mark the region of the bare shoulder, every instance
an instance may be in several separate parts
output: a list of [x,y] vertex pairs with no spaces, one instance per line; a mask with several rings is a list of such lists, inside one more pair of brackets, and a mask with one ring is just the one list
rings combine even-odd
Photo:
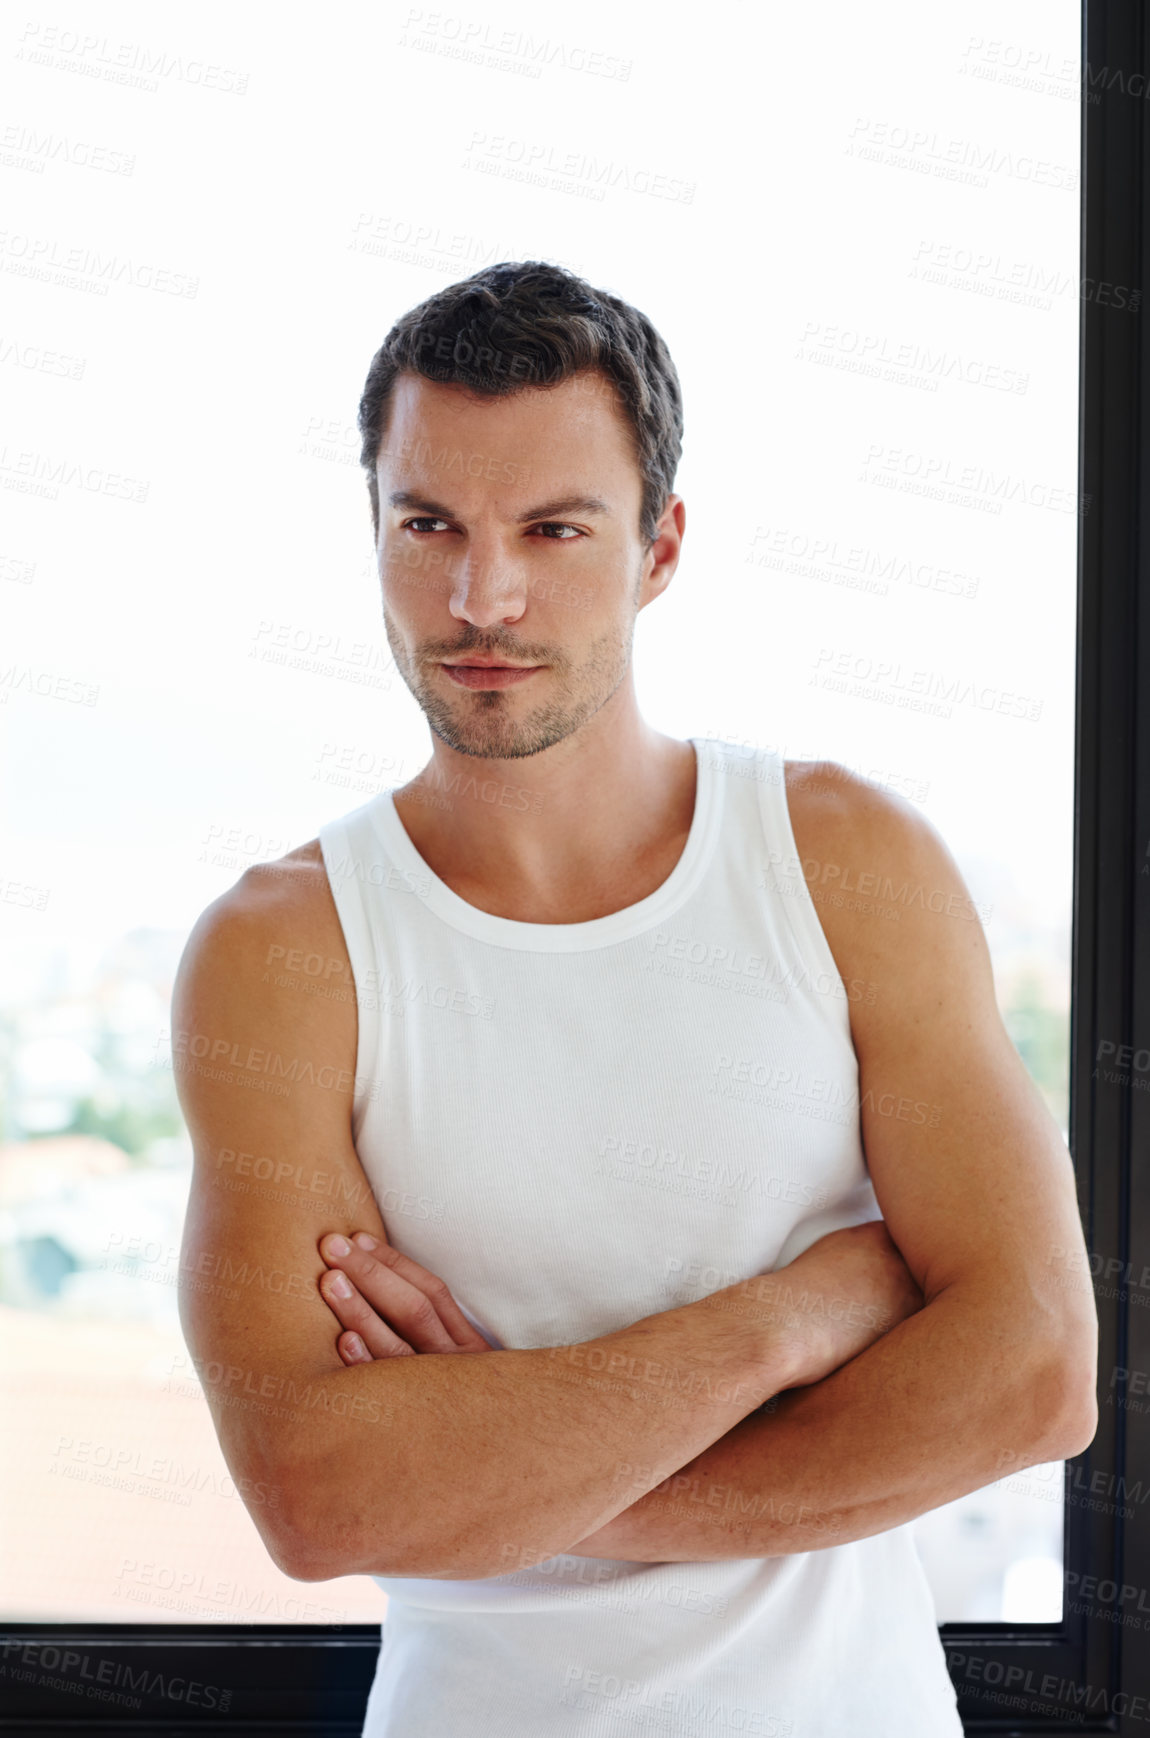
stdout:
[[193,929],[187,949],[194,952],[209,941],[224,939],[237,948],[268,946],[277,950],[269,963],[277,963],[303,948],[313,952],[320,946],[335,957],[346,961],[346,948],[318,838],[298,846],[280,858],[248,867],[236,883],[205,908]]
[[306,1036],[337,1047],[341,1054],[354,1053],[357,1023],[354,978],[318,839],[313,839],[272,861],[250,866],[235,884],[203,910],[192,929],[178,968],[173,994],[173,1027],[224,1034],[251,1025],[284,1038]]
[[[875,851],[888,862],[902,854],[946,850],[936,830],[916,808],[903,798],[832,761],[787,761],[785,765],[786,794],[796,841],[801,856],[819,858],[821,869],[826,867],[828,847]],[[826,879],[835,879],[832,870]]]
[[244,871],[239,880],[216,903],[224,902],[227,909],[252,915],[280,910],[297,912],[302,919],[308,915],[322,922],[325,912],[335,913],[319,840],[315,837],[276,859],[254,864]]
[[864,779],[833,761],[786,761],[786,795],[802,873],[843,979],[863,978],[877,987],[866,1008],[901,999],[907,1011],[941,992],[944,983],[964,987],[982,1007],[993,1002],[992,972],[978,911],[953,855],[933,824],[905,799]]

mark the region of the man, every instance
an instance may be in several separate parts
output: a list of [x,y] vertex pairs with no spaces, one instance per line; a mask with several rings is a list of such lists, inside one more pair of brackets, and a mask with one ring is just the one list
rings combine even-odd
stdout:
[[[442,291],[398,322],[372,363],[360,411],[389,645],[432,730],[432,758],[414,779],[336,820],[277,863],[254,867],[196,923],[174,991],[174,1050],[197,1159],[185,1238],[182,1318],[236,1482],[278,1494],[250,1511],[276,1563],[299,1580],[373,1573],[390,1597],[365,1731],[375,1738],[539,1738],[640,1724],[689,1737],[714,1728],[801,1738],[942,1738],[962,1731],[909,1522],[1017,1467],[1078,1454],[1093,1437],[1096,1324],[1091,1293],[1060,1284],[1082,1243],[1069,1156],[1001,1024],[981,926],[952,857],[916,811],[837,768],[659,734],[639,716],[630,668],[633,622],[675,573],[686,517],[674,484],[682,425],[678,380],[663,341],[642,313],[564,271],[535,262],[495,266]],[[241,1303],[212,1282],[242,1274]]]

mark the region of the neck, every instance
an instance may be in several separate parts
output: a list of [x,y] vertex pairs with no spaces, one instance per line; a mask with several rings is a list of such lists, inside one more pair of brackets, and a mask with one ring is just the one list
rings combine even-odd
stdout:
[[486,910],[525,921],[576,922],[634,903],[663,883],[681,854],[694,812],[695,758],[690,744],[656,731],[640,717],[627,681],[580,731],[538,754],[514,759],[467,756],[435,738],[431,760],[410,783],[393,793],[396,810],[411,840],[432,871],[464,898]]

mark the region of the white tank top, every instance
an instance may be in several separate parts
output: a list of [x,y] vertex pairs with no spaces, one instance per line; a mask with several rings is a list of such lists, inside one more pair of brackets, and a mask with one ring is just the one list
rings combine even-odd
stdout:
[[[686,848],[667,881],[643,900],[599,919],[562,925],[510,921],[469,905],[431,871],[404,830],[389,790],[320,829],[319,837],[356,984],[359,1029],[352,1135],[392,1244],[440,1276],[492,1347],[533,1348],[585,1341],[789,1262],[828,1231],[881,1216],[864,1161],[848,998],[874,993],[862,982],[843,985],[798,862],[779,754],[695,738],[697,794]],[[654,1564],[560,1556],[476,1581],[376,1577],[389,1599],[364,1738],[545,1738],[650,1730],[691,1738],[708,1731],[809,1738],[962,1738],[926,1577],[908,1524],[857,1542],[785,1557]],[[514,787],[473,777],[460,801],[515,802]]]

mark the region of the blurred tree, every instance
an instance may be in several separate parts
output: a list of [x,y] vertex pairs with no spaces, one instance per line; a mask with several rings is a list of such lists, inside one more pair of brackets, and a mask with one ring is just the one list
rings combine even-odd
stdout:
[[92,1134],[112,1142],[134,1158],[144,1154],[155,1140],[178,1135],[182,1130],[183,1124],[178,1112],[164,1105],[149,1105],[121,1100],[113,1103],[102,1097],[87,1097],[76,1104],[71,1121],[66,1128],[52,1132],[56,1134]]
[[1070,1025],[1069,1011],[1052,1005],[1045,996],[1042,979],[1037,972],[1021,971],[1013,981],[1001,1009],[1006,1028],[1028,1070],[1061,1128],[1067,1128],[1069,1108],[1069,1059]]

